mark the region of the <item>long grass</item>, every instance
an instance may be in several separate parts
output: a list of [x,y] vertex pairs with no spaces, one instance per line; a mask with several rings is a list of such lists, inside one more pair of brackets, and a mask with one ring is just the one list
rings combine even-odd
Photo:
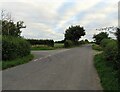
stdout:
[[104,53],[100,54],[99,54],[94,57],[94,63],[100,78],[102,87],[103,87],[105,92],[107,91],[108,92],[108,91],[113,92],[120,92],[120,87],[118,83],[118,79],[116,73],[117,75],[117,71],[115,70],[114,70],[113,66],[109,64],[111,62],[106,61],[103,54]]
[[9,68],[19,65],[24,64],[28,62],[34,58],[34,57],[31,53],[30,55],[20,58],[14,59],[16,60],[6,61],[2,61],[2,68],[3,70]]
[[92,47],[94,50],[101,51],[103,50],[102,47],[96,44],[93,44]]

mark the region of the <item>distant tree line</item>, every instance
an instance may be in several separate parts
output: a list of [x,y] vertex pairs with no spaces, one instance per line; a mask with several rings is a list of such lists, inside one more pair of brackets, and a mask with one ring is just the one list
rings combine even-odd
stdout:
[[39,39],[41,40],[37,39],[25,39],[32,45],[45,45],[49,46],[54,47],[54,42],[55,41],[51,40],[46,39],[48,40]]
[[64,43],[65,41],[66,40],[63,40],[59,41],[55,41],[55,43]]

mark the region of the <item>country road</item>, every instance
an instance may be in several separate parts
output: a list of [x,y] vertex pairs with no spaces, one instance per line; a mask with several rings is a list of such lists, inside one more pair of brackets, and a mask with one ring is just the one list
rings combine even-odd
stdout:
[[94,51],[92,50],[91,45],[87,45],[83,46],[74,48],[57,50],[45,51],[33,51],[31,52],[35,55],[35,59],[26,64],[20,65],[16,67],[8,69],[3,71],[3,90],[102,90],[102,88],[100,84],[98,75],[94,67],[93,62]]

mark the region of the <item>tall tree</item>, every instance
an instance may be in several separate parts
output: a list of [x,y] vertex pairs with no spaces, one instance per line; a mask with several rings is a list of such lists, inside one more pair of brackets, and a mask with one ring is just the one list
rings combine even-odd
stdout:
[[17,23],[13,22],[12,17],[11,19],[11,14],[9,13],[5,13],[2,9],[1,15],[2,21],[1,19],[2,23],[2,35],[7,35],[11,36],[20,37],[21,31],[20,29],[22,28],[26,28],[26,26],[24,26],[24,22],[22,21],[18,21]]
[[74,42],[77,42],[81,37],[82,36],[86,35],[85,34],[85,31],[83,27],[81,27],[78,25],[74,26],[72,26],[67,29],[66,28],[65,35],[65,40],[70,40]]

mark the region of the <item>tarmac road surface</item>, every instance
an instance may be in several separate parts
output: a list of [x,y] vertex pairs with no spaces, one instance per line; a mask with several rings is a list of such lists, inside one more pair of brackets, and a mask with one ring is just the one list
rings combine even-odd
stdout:
[[83,46],[74,48],[58,50],[44,51],[33,51],[31,52],[35,55],[35,59],[26,64],[21,65],[11,68],[7,69],[3,71],[3,90],[102,90],[102,88],[99,81],[100,81],[97,73],[94,67],[93,62],[94,52],[91,47],[91,45],[85,45]]

